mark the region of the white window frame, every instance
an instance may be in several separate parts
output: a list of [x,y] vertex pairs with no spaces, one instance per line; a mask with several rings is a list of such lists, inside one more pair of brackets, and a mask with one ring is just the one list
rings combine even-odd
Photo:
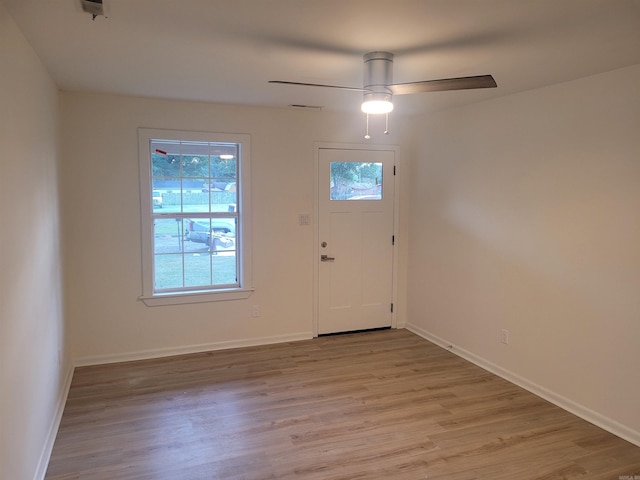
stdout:
[[[250,194],[251,190],[250,157],[250,136],[245,134],[231,134],[138,128],[139,150],[140,206],[141,218],[142,293],[139,298],[148,306],[154,306],[236,300],[247,299],[253,291],[252,282],[251,215]],[[212,289],[193,291],[176,291],[168,293],[154,293],[154,271],[153,230],[154,216],[152,198],[152,178],[150,142],[157,139],[182,141],[238,143],[240,147],[239,169],[238,178],[239,212],[236,242],[238,246],[239,278],[239,288]]]

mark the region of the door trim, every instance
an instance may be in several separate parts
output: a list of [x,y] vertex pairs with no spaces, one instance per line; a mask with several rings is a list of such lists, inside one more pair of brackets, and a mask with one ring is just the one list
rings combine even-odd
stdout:
[[319,303],[319,258],[320,254],[319,235],[319,165],[320,149],[379,151],[390,151],[394,152],[395,173],[394,178],[394,211],[393,228],[395,239],[392,256],[392,302],[394,306],[391,316],[391,328],[397,328],[397,315],[398,307],[397,303],[398,255],[399,208],[400,188],[399,176],[401,172],[400,163],[400,148],[395,145],[380,145],[315,142],[314,147],[314,201],[313,226],[314,230],[313,267],[312,332],[314,337],[318,337]]

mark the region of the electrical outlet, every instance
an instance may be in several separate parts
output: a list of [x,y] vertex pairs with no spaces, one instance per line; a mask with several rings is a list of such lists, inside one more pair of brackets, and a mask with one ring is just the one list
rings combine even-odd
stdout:
[[509,344],[509,331],[505,329],[502,329],[501,332],[501,343],[505,344],[505,345]]
[[252,315],[254,318],[259,317],[260,317],[260,306],[256,304],[252,306]]

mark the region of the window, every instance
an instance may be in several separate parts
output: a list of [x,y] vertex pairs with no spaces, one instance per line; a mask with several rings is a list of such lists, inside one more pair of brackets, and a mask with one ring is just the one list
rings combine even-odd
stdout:
[[139,129],[139,144],[143,271],[142,300],[149,306],[247,298],[251,292],[251,262],[249,210],[249,136],[241,135]]
[[330,162],[330,169],[331,183],[330,196],[331,200],[382,200],[382,163],[354,162]]

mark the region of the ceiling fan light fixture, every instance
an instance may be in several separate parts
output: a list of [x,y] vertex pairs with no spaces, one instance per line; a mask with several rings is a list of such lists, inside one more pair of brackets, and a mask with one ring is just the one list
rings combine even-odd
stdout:
[[393,104],[391,101],[391,96],[387,94],[366,93],[365,98],[361,106],[362,113],[371,114],[383,114],[390,113],[393,109]]

